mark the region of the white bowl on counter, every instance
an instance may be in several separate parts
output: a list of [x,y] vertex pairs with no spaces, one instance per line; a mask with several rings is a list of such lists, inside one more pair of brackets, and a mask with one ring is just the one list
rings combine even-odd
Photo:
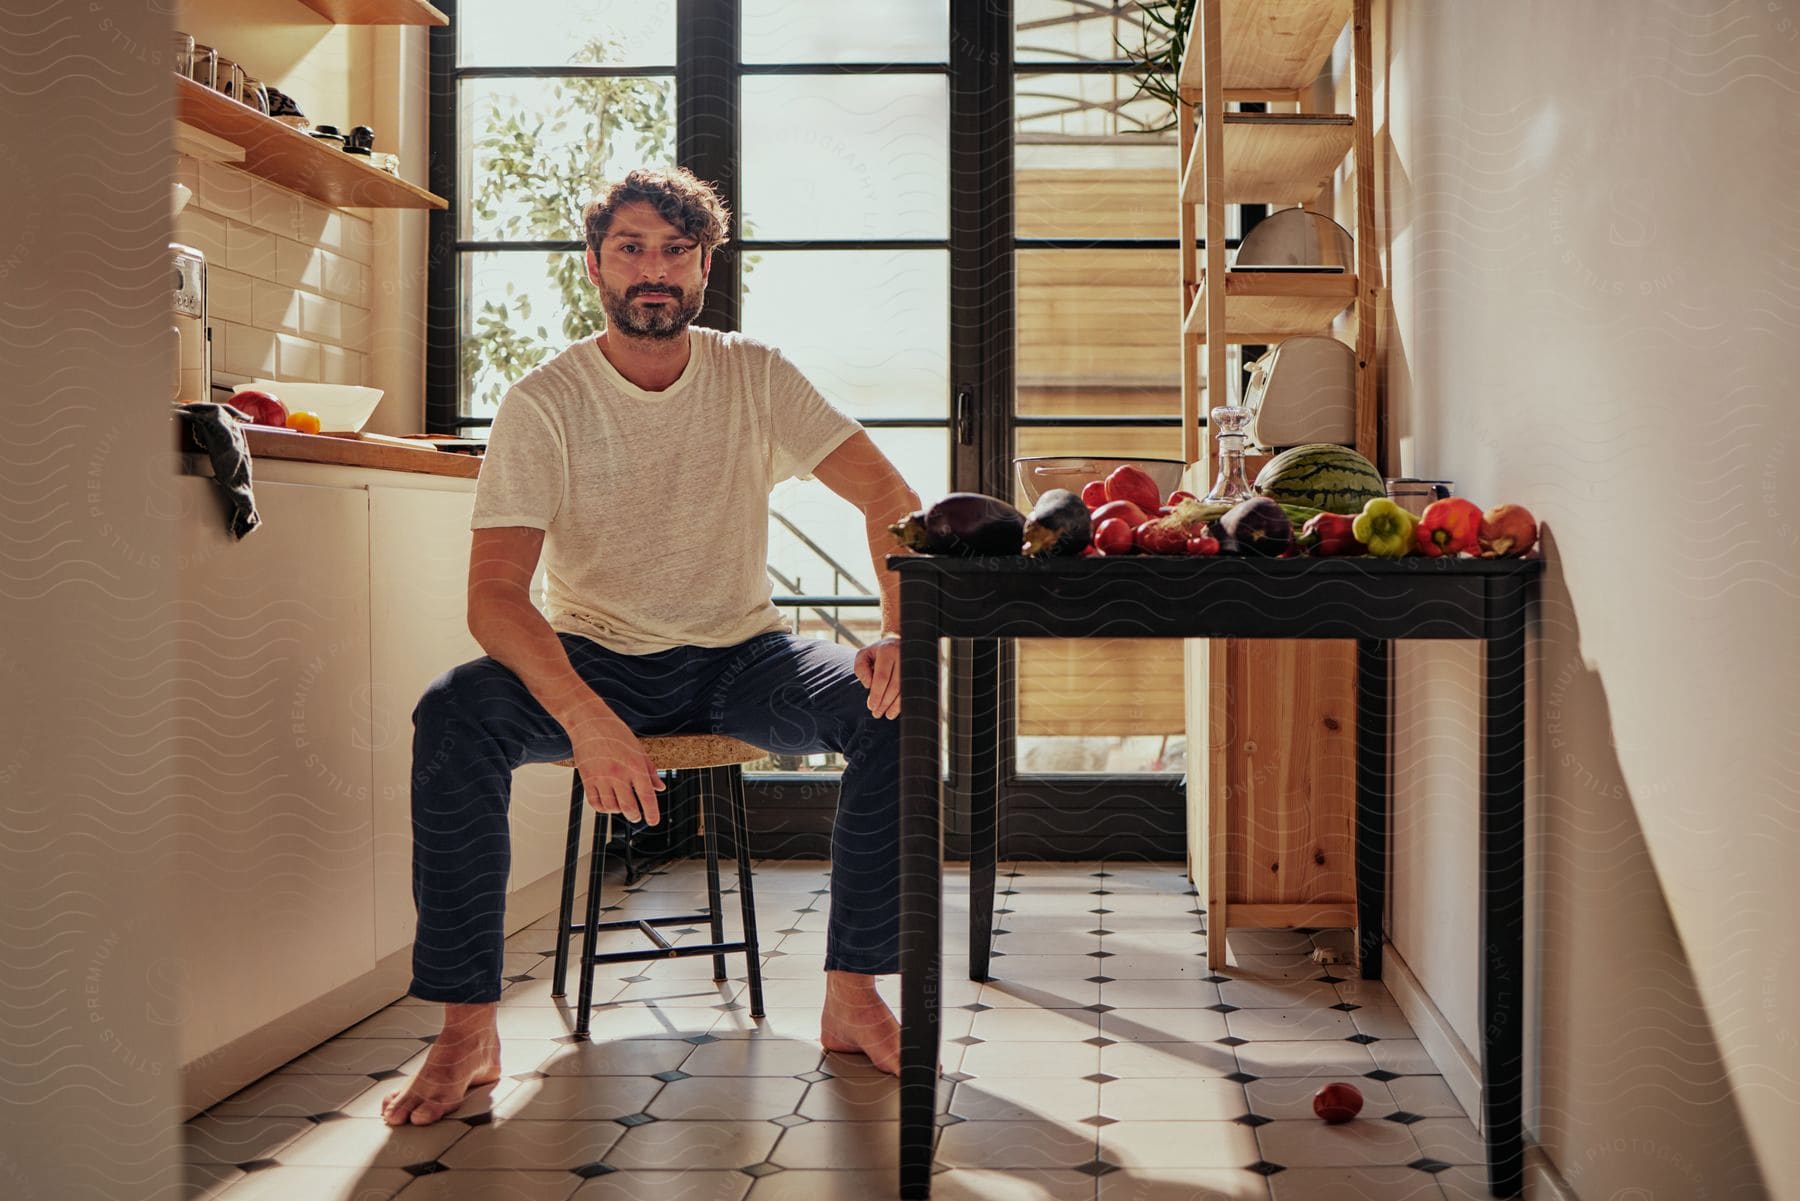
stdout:
[[278,398],[289,412],[312,411],[321,418],[321,432],[357,432],[367,422],[384,394],[383,390],[365,386],[257,379],[234,387],[234,393],[252,389],[266,392]]

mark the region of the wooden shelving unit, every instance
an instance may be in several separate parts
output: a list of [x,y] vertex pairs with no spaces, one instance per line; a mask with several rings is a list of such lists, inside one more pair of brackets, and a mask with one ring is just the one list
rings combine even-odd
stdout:
[[[1329,327],[1335,317],[1356,302],[1357,278],[1347,274],[1304,274],[1232,269],[1224,274],[1226,285],[1224,343],[1272,345],[1287,337],[1318,332]],[[1206,286],[1201,280],[1183,322],[1183,336],[1205,343]]]
[[329,143],[319,141],[199,83],[177,76],[178,117],[188,124],[240,147],[245,155],[238,168],[335,207],[446,209],[445,199],[387,173]]
[[[1224,161],[1223,204],[1305,205],[1316,198],[1352,148],[1354,122],[1351,116],[1275,113],[1225,113],[1223,133]],[[1203,203],[1204,141],[1197,139],[1182,174],[1180,195],[1183,203]]]
[[[1374,232],[1370,0],[1198,0],[1179,66],[1178,179],[1181,254],[1183,443],[1190,489],[1204,491],[1217,475],[1216,452],[1200,423],[1202,396],[1210,406],[1229,403],[1228,343],[1278,344],[1288,336],[1328,334],[1342,313],[1353,312],[1357,411],[1355,448],[1379,467],[1382,460],[1375,364],[1380,269]],[[1227,963],[1227,929],[1353,925],[1355,797],[1350,789],[1356,724],[1354,648],[1337,643],[1260,645],[1252,641],[1211,639],[1185,645],[1189,763],[1189,840],[1191,871],[1207,900],[1210,962]],[[1227,270],[1225,209],[1230,203],[1334,208],[1330,181],[1352,155],[1354,184],[1353,271],[1326,273]],[[1261,101],[1302,108],[1348,22],[1352,32],[1352,113],[1228,113],[1228,102]]]
[[356,25],[408,25],[439,26],[448,25],[448,16],[424,0],[299,0],[302,4],[337,24]]

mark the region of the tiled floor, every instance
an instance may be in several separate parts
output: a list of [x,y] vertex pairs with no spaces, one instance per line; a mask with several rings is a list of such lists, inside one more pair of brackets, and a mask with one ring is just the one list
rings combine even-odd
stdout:
[[[1311,961],[1315,946],[1345,947],[1347,932],[1233,932],[1230,963],[1216,972],[1206,963],[1198,899],[1176,865],[1018,863],[1004,867],[995,982],[966,981],[967,870],[947,871],[943,1123],[933,1197],[1105,1201],[1452,1201],[1483,1197],[1480,1140],[1384,989]],[[380,1099],[421,1064],[440,1009],[405,999],[217,1105],[187,1128],[193,1198],[335,1201],[567,1201],[863,1201],[894,1196],[895,1086],[860,1059],[822,1054],[816,1042],[827,881],[823,863],[765,862],[756,867],[758,922],[765,949],[766,1020],[749,1019],[740,959],[720,986],[703,958],[601,968],[592,1043],[572,1041],[569,1009],[549,996],[554,914],[510,939],[500,1018],[506,1076],[434,1127],[389,1129],[377,1117]],[[664,912],[704,896],[700,867],[683,863],[621,897],[621,914]],[[1329,1127],[1311,1115],[1311,1094],[1328,1079],[1354,1082],[1366,1099],[1357,1121]],[[897,978],[882,987],[897,1009]]]

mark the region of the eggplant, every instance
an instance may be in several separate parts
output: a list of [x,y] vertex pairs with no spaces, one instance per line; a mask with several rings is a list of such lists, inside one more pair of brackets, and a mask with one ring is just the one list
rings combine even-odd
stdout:
[[1092,524],[1089,510],[1078,494],[1066,489],[1051,489],[1042,494],[1024,525],[1023,540],[1023,554],[1028,557],[1072,556],[1080,554],[1092,541]]
[[903,546],[919,552],[960,556],[1018,554],[1021,548],[1025,518],[1014,506],[1002,500],[979,493],[953,491],[924,510],[915,512],[888,529]]
[[1220,540],[1223,552],[1277,557],[1287,551],[1293,544],[1293,528],[1291,520],[1280,504],[1266,497],[1258,497],[1241,502],[1217,519],[1212,535]]

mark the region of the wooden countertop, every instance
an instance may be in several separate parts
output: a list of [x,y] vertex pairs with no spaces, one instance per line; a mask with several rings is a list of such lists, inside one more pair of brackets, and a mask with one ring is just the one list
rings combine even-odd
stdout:
[[[367,440],[348,435],[305,434],[295,431],[252,425],[243,427],[252,459],[279,459],[472,479],[479,475],[480,458],[466,454],[441,452],[424,445],[417,448]],[[183,425],[181,450],[188,453],[202,453]]]

